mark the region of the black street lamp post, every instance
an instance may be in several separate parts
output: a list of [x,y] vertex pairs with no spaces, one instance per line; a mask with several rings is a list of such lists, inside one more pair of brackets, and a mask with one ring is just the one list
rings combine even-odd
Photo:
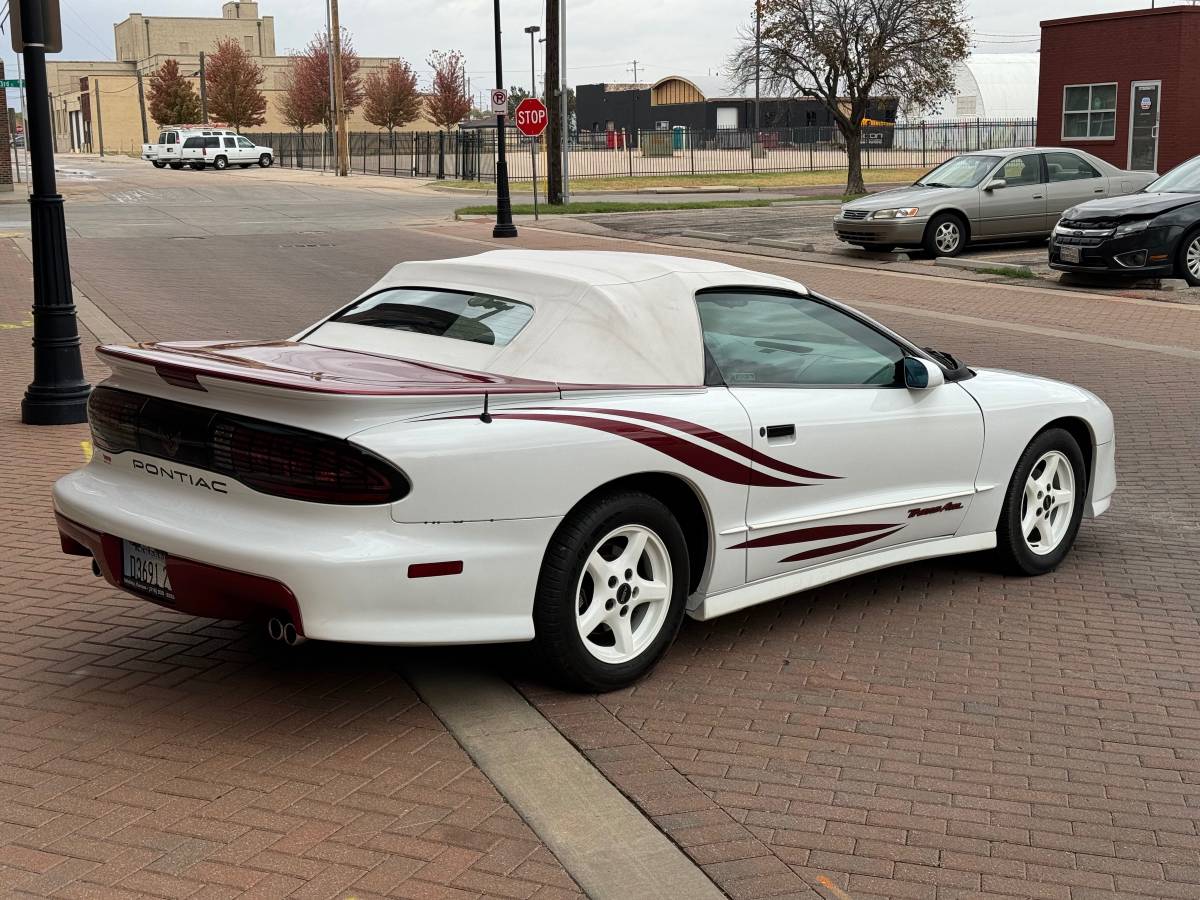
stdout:
[[[507,169],[505,131],[506,112],[502,112],[497,115],[497,138],[498,152],[496,168],[497,188],[497,217],[493,232],[493,238],[508,238],[517,237],[518,233],[513,221]],[[494,0],[495,59],[496,65],[496,89],[504,89],[503,75],[501,39],[500,0]]]
[[33,321],[34,377],[22,400],[22,422],[34,425],[55,425],[85,422],[90,386],[84,378],[70,272],[62,196],[57,193],[54,168],[41,0],[19,0],[24,43],[23,54],[26,80],[27,116],[27,142],[32,173],[32,192],[29,198],[33,257]]

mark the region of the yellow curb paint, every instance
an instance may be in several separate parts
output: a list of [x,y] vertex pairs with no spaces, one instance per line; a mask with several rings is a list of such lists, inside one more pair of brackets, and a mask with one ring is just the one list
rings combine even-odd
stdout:
[[32,319],[14,323],[4,322],[0,322],[0,330],[12,330],[32,327],[34,323]]
[[85,440],[80,442],[80,444],[85,462],[91,462],[93,455],[93,446],[91,441]]
[[817,879],[818,883],[833,895],[838,900],[854,900],[851,896],[839,888],[827,876],[819,876]]

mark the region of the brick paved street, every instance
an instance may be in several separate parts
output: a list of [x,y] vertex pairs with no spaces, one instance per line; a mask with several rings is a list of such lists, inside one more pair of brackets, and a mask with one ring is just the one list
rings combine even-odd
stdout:
[[[688,622],[664,663],[637,688],[594,698],[549,691],[522,665],[522,647],[486,654],[581,751],[733,898],[818,895],[828,898],[1196,898],[1200,874],[1200,478],[1194,460],[1200,441],[1200,312],[1187,308],[722,254],[720,259],[791,276],[870,311],[919,342],[947,349],[972,362],[1073,380],[1105,397],[1117,415],[1120,488],[1110,514],[1084,524],[1075,553],[1057,573],[1035,580],[1000,578],[975,558],[923,563],[865,576],[708,623]],[[73,896],[556,896],[576,890],[561,867],[396,673],[405,651],[307,645],[299,655],[279,655],[249,627],[186,619],[116,594],[57,549],[47,500],[50,481],[81,462],[84,427],[32,430],[16,424],[16,403],[29,376],[26,266],[7,241],[0,242],[3,360],[0,501],[8,525],[0,547],[0,895]],[[259,235],[182,240],[79,240],[71,246],[76,277],[91,299],[134,337],[284,336],[355,294],[402,258],[471,254],[491,243],[483,226],[461,224],[327,236]],[[525,229],[515,246],[661,250],[653,246]],[[195,280],[214,287],[204,292],[162,290]]]

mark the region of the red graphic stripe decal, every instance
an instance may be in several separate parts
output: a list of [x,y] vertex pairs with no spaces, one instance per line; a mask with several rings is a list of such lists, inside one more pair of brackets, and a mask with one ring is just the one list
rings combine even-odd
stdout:
[[797,487],[810,486],[800,482],[787,481],[753,468],[686,440],[634,423],[605,419],[568,415],[507,412],[493,414],[494,419],[513,419],[533,421],[547,421],[578,426],[617,435],[644,445],[682,463],[720,480],[736,484],[747,484],[760,487]]
[[827,479],[839,479],[843,476],[823,474],[781,462],[727,435],[692,422],[654,413],[622,409],[583,407],[558,407],[546,409],[562,409],[574,412],[585,412],[645,420],[673,428],[708,442],[778,472],[802,478]]
[[903,529],[905,525],[900,525],[888,531],[837,544],[814,548],[784,558],[781,563],[802,561],[812,559],[858,548],[887,537]]
[[762,548],[801,543],[882,531],[894,527],[895,523],[885,524],[857,524],[814,526],[749,540],[732,546],[727,549]]

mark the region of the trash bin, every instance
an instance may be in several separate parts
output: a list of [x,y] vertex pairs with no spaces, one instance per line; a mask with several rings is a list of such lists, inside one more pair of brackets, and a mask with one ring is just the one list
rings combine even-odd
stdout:
[[676,150],[681,150],[686,149],[685,140],[686,138],[684,126],[673,126],[673,148]]

